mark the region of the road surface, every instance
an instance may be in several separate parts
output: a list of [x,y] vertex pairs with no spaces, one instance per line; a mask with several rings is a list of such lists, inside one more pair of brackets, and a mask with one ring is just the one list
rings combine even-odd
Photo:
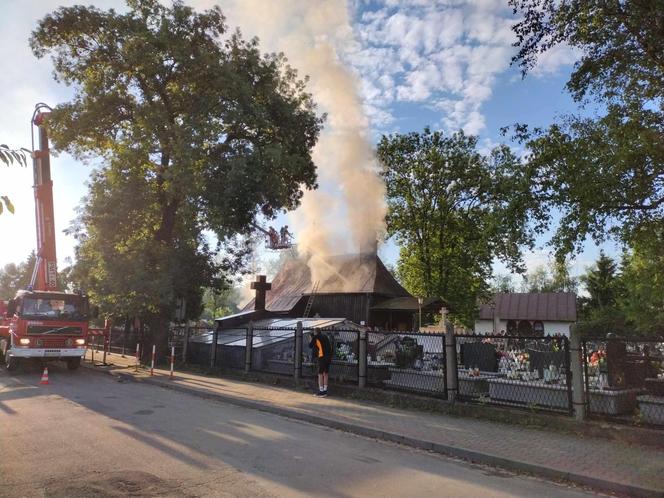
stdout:
[[429,453],[348,434],[254,410],[229,405],[128,380],[121,382],[113,377],[82,369],[74,373],[54,364],[49,368],[50,386],[40,386],[40,367],[23,368],[17,373],[0,372],[0,496],[82,497],[159,496],[309,496],[368,497],[381,496],[426,497],[453,496],[492,497],[515,496],[598,496],[587,491],[478,466]]

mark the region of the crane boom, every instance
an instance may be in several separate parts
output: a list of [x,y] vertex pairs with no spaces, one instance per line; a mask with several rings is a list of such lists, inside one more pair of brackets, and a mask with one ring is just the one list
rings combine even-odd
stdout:
[[[49,143],[45,120],[51,109],[45,104],[37,104],[31,120],[32,136],[32,149],[34,184],[37,248],[37,257],[30,284],[35,291],[58,291],[57,276],[57,263],[54,218],[53,187],[51,176]],[[38,148],[35,150],[34,135],[34,126],[38,127]]]

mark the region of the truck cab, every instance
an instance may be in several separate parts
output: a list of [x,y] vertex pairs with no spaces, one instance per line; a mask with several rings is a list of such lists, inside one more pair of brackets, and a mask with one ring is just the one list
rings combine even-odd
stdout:
[[32,291],[26,290],[17,292],[17,296],[6,304],[4,318],[0,314],[0,353],[3,357],[8,370],[15,370],[21,360],[31,358],[45,360],[65,360],[69,369],[76,369],[80,364],[81,358],[85,356],[86,339],[88,331],[89,309],[88,298],[82,294],[65,293],[56,291]]

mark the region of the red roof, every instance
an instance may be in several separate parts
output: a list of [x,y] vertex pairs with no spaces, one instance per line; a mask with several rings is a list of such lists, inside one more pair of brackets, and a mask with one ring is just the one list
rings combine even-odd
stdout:
[[486,320],[492,320],[494,316],[502,320],[532,320],[573,322],[577,321],[576,294],[564,292],[558,293],[509,293],[495,294],[493,298],[495,305],[495,312],[491,306],[491,302],[480,305],[479,319]]

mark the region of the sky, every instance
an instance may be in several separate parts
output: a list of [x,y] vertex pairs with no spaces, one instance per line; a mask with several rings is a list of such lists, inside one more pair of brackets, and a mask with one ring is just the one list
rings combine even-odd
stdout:
[[[515,38],[510,28],[515,20],[505,0],[385,0],[381,1],[351,0],[344,4],[346,14],[338,28],[342,35],[319,34],[331,38],[338,58],[354,75],[373,144],[384,134],[420,131],[426,126],[448,132],[462,128],[465,132],[478,135],[484,151],[505,140],[499,133],[501,127],[518,122],[539,126],[550,124],[557,116],[577,109],[564,88],[577,55],[568,47],[558,47],[544,55],[530,75],[523,80],[518,69],[510,66]],[[0,59],[3,63],[0,77],[0,142],[15,147],[30,147],[30,117],[37,101],[54,106],[71,98],[73,90],[53,80],[50,59],[36,59],[29,50],[28,39],[38,20],[59,6],[78,3],[64,0],[0,0]],[[0,266],[24,260],[35,245],[34,211],[31,168],[0,166],[0,195],[9,195],[15,205],[16,213],[0,215]],[[62,232],[76,215],[76,209],[86,192],[86,181],[94,165],[80,163],[64,153],[52,158],[58,257],[60,267],[74,254],[74,239]],[[246,37],[262,32],[241,0],[190,0],[190,4],[198,8],[219,4],[226,14],[229,27],[239,26]],[[548,262],[550,253],[545,236],[539,239],[537,248],[524,254],[529,269]],[[578,275],[597,258],[600,248],[587,241],[584,251],[573,262],[572,271]],[[399,248],[390,240],[380,248],[380,254],[388,264],[396,264]],[[121,0],[97,0],[92,2],[97,8],[124,10]],[[617,248],[609,243],[602,247],[609,255],[616,255]],[[313,0],[287,0],[297,6],[298,2],[310,9]],[[497,273],[508,272],[499,260],[493,266]],[[263,45],[265,50],[273,50],[266,39]],[[276,220],[287,224],[287,217]],[[262,253],[259,258],[275,257]],[[322,188],[334,187],[323,183]]]

